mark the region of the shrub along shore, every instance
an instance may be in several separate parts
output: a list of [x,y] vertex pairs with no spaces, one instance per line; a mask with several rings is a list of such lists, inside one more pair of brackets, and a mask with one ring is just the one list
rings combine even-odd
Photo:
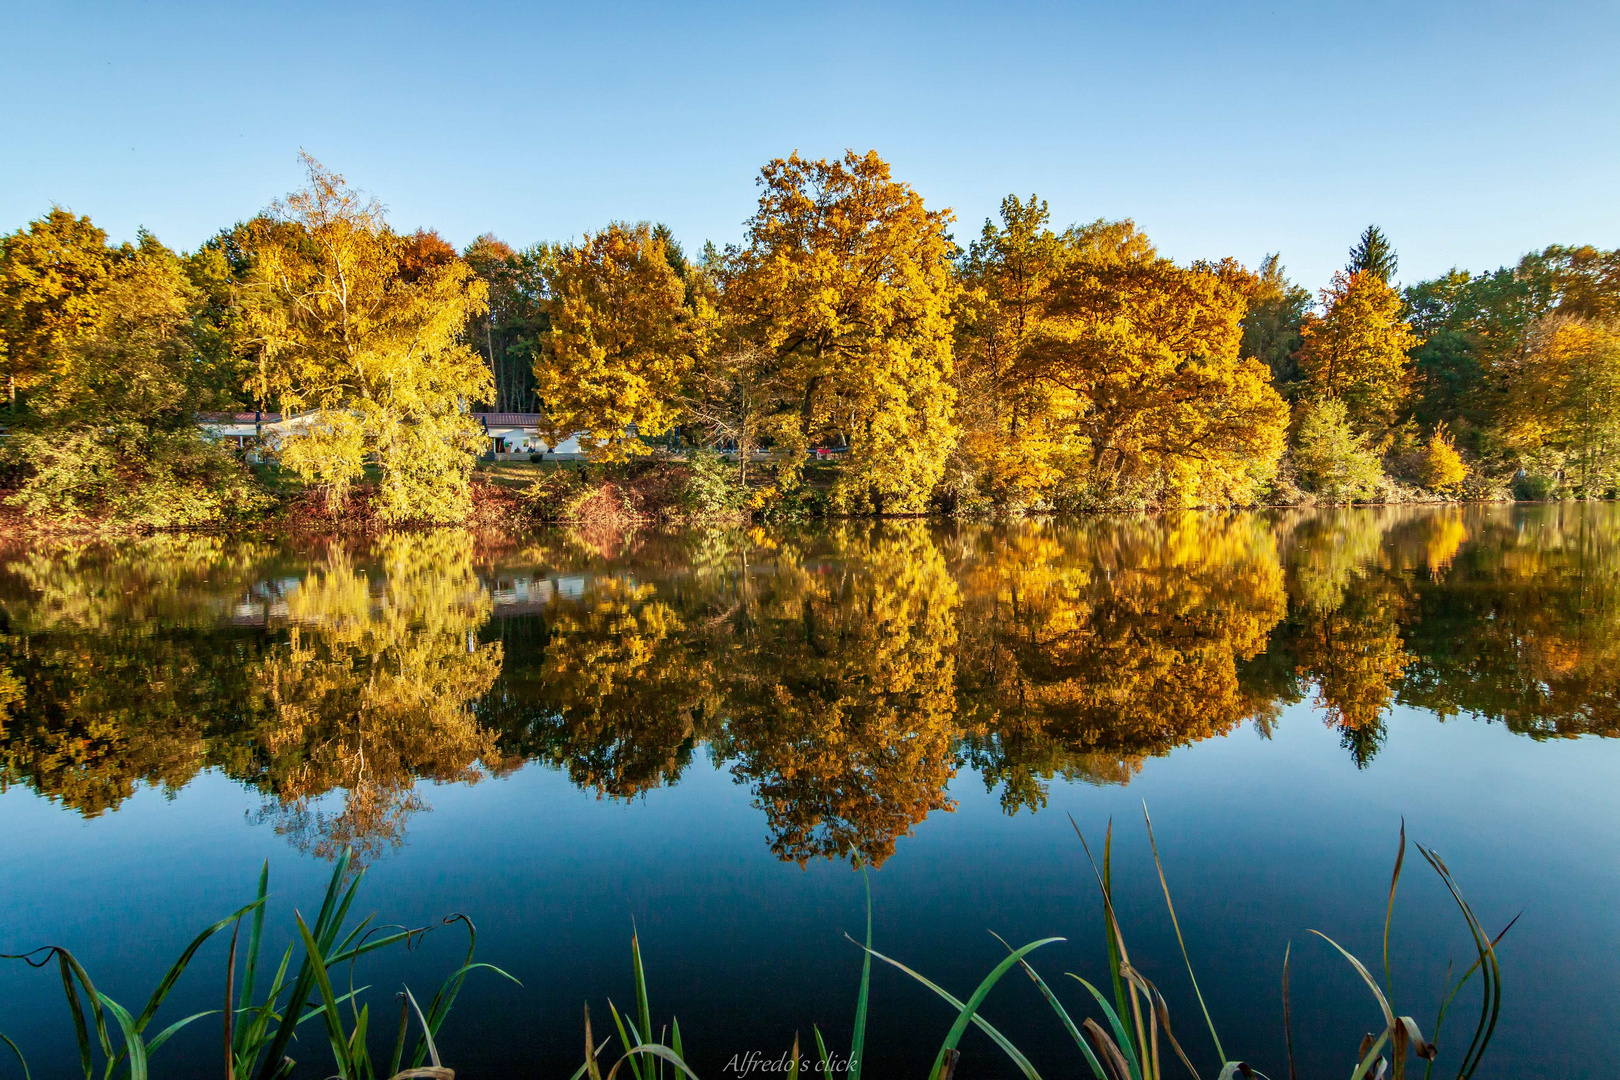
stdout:
[[[459,251],[432,230],[396,231],[379,205],[306,156],[306,186],[185,254],[146,234],[116,245],[88,219],[60,207],[0,239],[0,496],[13,529],[159,529],[556,520],[1051,513],[1317,503],[1613,497],[1620,482],[1620,251],[1555,244],[1502,269],[1398,285],[1396,251],[1376,226],[1365,230],[1342,269],[1315,295],[1288,279],[1276,254],[1250,270],[1231,258],[1175,263],[1127,219],[1054,228],[1046,202],[1010,196],[966,248],[953,238],[951,211],[931,208],[874,151],[833,160],[776,159],[761,169],[759,201],[741,242],[688,255],[664,225],[614,223],[575,242],[516,249],[486,234]],[[480,465],[494,444],[477,411],[529,414],[545,445],[577,444],[585,461],[535,469]],[[274,434],[224,438],[209,413],[279,416]]]

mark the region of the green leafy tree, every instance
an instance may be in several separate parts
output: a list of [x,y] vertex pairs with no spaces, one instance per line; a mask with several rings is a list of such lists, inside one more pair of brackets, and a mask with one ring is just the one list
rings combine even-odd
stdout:
[[1347,408],[1341,400],[1329,397],[1308,403],[1299,422],[1293,459],[1307,488],[1325,502],[1349,502],[1370,497],[1382,483],[1383,473],[1377,453],[1368,447],[1366,435],[1357,432],[1350,420]]
[[531,412],[537,408],[534,367],[543,336],[550,326],[549,288],[545,277],[556,250],[543,244],[519,252],[490,234],[483,234],[465,249],[462,256],[488,290],[488,312],[474,317],[467,330],[469,344],[483,355],[492,372],[493,390],[488,404],[497,412]]
[[1262,262],[1257,284],[1242,322],[1241,356],[1255,358],[1266,364],[1271,373],[1274,384],[1285,394],[1290,394],[1299,377],[1298,353],[1301,343],[1300,331],[1312,300],[1310,292],[1287,279],[1278,254],[1268,254]]

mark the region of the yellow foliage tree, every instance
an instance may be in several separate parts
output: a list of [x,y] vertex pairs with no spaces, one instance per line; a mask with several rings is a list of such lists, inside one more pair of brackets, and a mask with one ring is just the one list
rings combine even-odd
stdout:
[[577,433],[582,448],[610,461],[646,452],[636,436],[656,436],[668,430],[679,417],[679,395],[712,323],[712,312],[704,302],[688,306],[686,287],[669,258],[666,239],[645,222],[632,225],[618,223],[556,252],[546,276],[552,293],[551,328],[535,366],[536,389],[545,409],[549,437],[554,443]]
[[849,445],[851,454],[833,496],[844,510],[920,510],[938,481],[956,437],[951,348],[953,282],[948,211],[930,211],[912,188],[891,178],[889,166],[872,151],[863,156],[849,150],[840,161],[810,161],[795,155],[767,163],[760,175],[761,196],[744,247],[729,249],[722,279],[724,304],[737,332],[760,344],[769,353],[775,374],[757,381],[781,389],[762,426],[775,440],[790,476],[811,444],[822,440]]
[[961,270],[962,291],[957,301],[955,381],[962,436],[959,449],[968,471],[996,503],[1021,509],[1047,497],[1059,481],[1064,461],[1078,449],[1053,402],[1055,388],[1037,377],[1021,358],[1045,325],[1050,289],[1067,255],[1065,238],[1050,230],[1047,204],[1032,195],[1027,202],[1011,195],[1002,201],[1000,226],[987,220],[980,238],[971,245]]
[[108,248],[106,233],[84,218],[56,206],[44,217],[0,239],[0,372],[4,372],[9,400],[45,380],[66,361],[70,347],[78,336],[93,329],[101,314],[100,295],[130,252]]
[[1425,487],[1437,492],[1446,492],[1460,485],[1468,474],[1468,467],[1462,460],[1450,436],[1441,424],[1433,434],[1425,448],[1422,466],[1422,481]]
[[468,414],[469,403],[487,399],[493,386],[489,368],[460,338],[470,318],[484,311],[487,287],[461,259],[452,256],[418,265],[412,256],[420,245],[389,230],[378,202],[365,200],[307,154],[308,184],[250,225],[248,245],[256,262],[247,307],[262,350],[259,394],[278,399],[284,412],[309,414],[281,451],[282,462],[307,482],[325,487],[330,500],[340,502],[371,456],[382,473],[375,509],[383,520],[454,520],[469,510],[468,476],[483,439],[481,426]]
[[1603,321],[1556,313],[1537,322],[1527,335],[1525,358],[1508,391],[1508,444],[1521,451],[1549,450],[1560,461],[1572,486],[1588,497],[1603,497],[1620,479],[1620,321]]
[[1351,422],[1364,432],[1381,432],[1394,423],[1409,393],[1411,375],[1407,352],[1420,342],[1401,318],[1402,296],[1378,274],[1338,272],[1320,298],[1325,312],[1307,316],[1302,327],[1300,364],[1310,394],[1317,398],[1335,397],[1345,402]]
[[1230,262],[1182,267],[1157,255],[1128,223],[1101,223],[1076,231],[1071,240],[1077,253],[1054,284],[1046,323],[1019,360],[1028,377],[1050,388],[1049,406],[1060,423],[1083,441],[1086,499],[1100,503],[1135,501],[1180,505],[1225,504],[1250,498],[1258,482],[1268,478],[1282,452],[1288,412],[1261,361],[1240,357],[1241,329],[1251,277]]

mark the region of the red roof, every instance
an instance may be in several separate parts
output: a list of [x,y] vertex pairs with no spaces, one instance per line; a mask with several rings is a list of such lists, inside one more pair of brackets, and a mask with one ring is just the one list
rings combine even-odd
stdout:
[[283,419],[280,413],[250,411],[231,413],[203,412],[197,413],[197,420],[202,423],[229,424],[275,423]]
[[485,425],[530,427],[539,425],[544,418],[542,414],[534,413],[500,412],[472,412],[472,416],[482,421]]

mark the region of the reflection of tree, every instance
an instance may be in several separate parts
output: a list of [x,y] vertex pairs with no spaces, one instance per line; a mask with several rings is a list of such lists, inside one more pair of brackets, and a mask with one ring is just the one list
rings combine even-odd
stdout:
[[[415,778],[472,781],[481,776],[476,763],[494,753],[493,735],[478,722],[469,704],[491,687],[502,663],[499,644],[479,644],[476,635],[492,610],[490,596],[473,571],[471,537],[446,529],[428,534],[395,534],[378,539],[371,551],[382,579],[375,586],[342,549],[332,549],[286,601],[287,640],[271,648],[254,675],[268,708],[259,736],[266,755],[258,783],[277,798],[278,830],[327,857],[351,845],[364,855],[401,842],[404,816],[422,805],[413,792]],[[309,800],[336,788],[347,791],[342,813],[330,817],[310,811]]]
[[[1153,754],[1231,730],[1246,717],[1268,732],[1283,705],[1314,695],[1361,765],[1377,753],[1391,703],[1490,717],[1531,736],[1620,735],[1620,507],[1568,506],[1413,508],[950,526],[901,525],[626,535],[614,546],[543,537],[481,565],[468,537],[454,532],[390,536],[359,552],[333,547],[300,554],[216,538],[157,537],[119,546],[0,553],[0,786],[22,782],[88,815],[117,807],[142,781],[179,788],[202,768],[217,768],[266,794],[265,817],[302,846],[322,853],[350,843],[375,853],[400,839],[419,779],[466,780],[534,758],[556,764],[584,789],[625,798],[677,780],[703,743],[755,792],[777,853],[792,860],[857,853],[877,863],[926,815],[944,807],[955,764],[971,763],[1010,809],[1042,806],[1050,778],[1126,784]],[[503,619],[474,565],[531,583],[523,608]],[[340,790],[343,802],[327,811],[317,797]]]
[[958,590],[939,550],[919,523],[876,528],[835,530],[826,557],[785,548],[739,621],[747,624],[720,670],[725,681],[727,728],[722,744],[736,777],[751,784],[771,830],[773,851],[786,860],[856,854],[877,865],[892,853],[896,840],[932,812],[952,806],[945,793],[953,769]]
[[964,679],[974,718],[969,754],[989,785],[1004,784],[1003,806],[1044,805],[1044,780],[1054,775],[1104,782],[1128,781],[1144,757],[1227,731],[1262,707],[1238,680],[1237,663],[1258,654],[1285,611],[1282,575],[1270,534],[1256,518],[1187,515],[1168,519],[1094,520],[1071,527],[1033,524],[980,533],[967,556]]
[[[1410,586],[1409,573],[1424,565],[1436,567],[1451,559],[1467,533],[1459,533],[1454,515],[1423,510],[1415,513],[1386,507],[1369,510],[1329,510],[1293,516],[1283,524],[1293,610],[1271,648],[1272,655],[1286,654],[1299,678],[1315,684],[1318,702],[1359,767],[1367,766],[1385,739],[1384,718],[1412,658],[1405,649],[1402,624]],[[1297,701],[1298,687],[1290,688]]]
[[1409,635],[1416,658],[1403,684],[1401,701],[1445,715],[1468,713],[1504,720],[1512,730],[1538,738],[1594,734],[1620,737],[1620,506],[1563,504],[1502,509],[1478,516],[1478,539],[1456,555],[1443,577],[1417,584]]
[[[116,807],[143,781],[178,788],[204,767],[217,767],[271,795],[278,825],[315,850],[376,847],[398,836],[404,813],[420,804],[410,793],[413,778],[466,779],[492,743],[466,707],[490,686],[501,659],[499,646],[479,645],[475,634],[490,612],[490,599],[472,572],[470,540],[458,532],[384,537],[375,543],[364,573],[347,552],[333,547],[302,577],[297,563],[260,547],[208,538],[155,538],[124,545],[21,554],[6,564],[0,590],[7,630],[0,642],[15,683],[8,717],[0,730],[0,785],[23,781],[89,816]],[[345,809],[334,816],[314,811],[308,800],[335,788],[345,788]]]
[[686,625],[668,604],[654,597],[652,585],[638,585],[623,576],[596,578],[582,604],[558,611],[549,628],[549,641],[533,689],[542,703],[528,733],[531,743],[567,769],[574,783],[613,797],[627,797],[652,787],[673,783],[687,766],[713,704],[710,667],[703,653],[684,640]]
[[228,543],[215,538],[158,536],[110,548],[97,545],[11,553],[0,581],[0,606],[6,622],[0,644],[9,676],[4,686],[9,715],[0,726],[0,789],[20,781],[90,817],[119,806],[141,781],[178,789],[203,767],[242,761],[249,753],[243,725],[255,706],[243,665],[260,651],[258,635],[218,624],[231,616],[233,602],[266,567],[267,554],[253,545]]

